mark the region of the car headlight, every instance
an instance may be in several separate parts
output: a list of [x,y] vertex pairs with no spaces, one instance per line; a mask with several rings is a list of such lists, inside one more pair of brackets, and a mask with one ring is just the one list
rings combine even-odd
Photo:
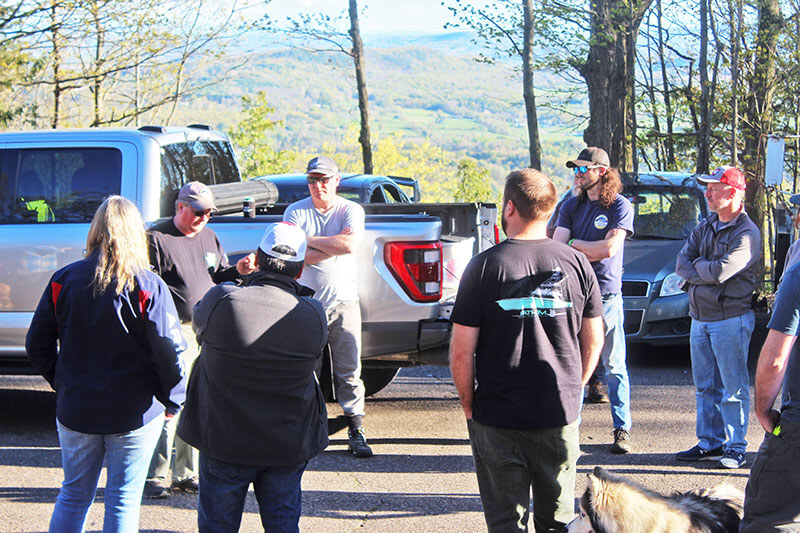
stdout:
[[679,288],[683,282],[683,279],[674,272],[666,276],[663,281],[660,288],[659,297],[662,297],[680,294],[684,292]]

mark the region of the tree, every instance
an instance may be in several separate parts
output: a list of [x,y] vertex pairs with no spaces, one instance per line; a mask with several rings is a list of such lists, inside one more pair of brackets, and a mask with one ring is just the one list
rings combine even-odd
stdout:
[[[285,35],[292,46],[314,53],[323,53],[336,52],[346,54],[354,63],[360,120],[360,128],[359,141],[361,148],[364,173],[373,174],[373,159],[370,135],[368,97],[363,45],[360,34],[357,4],[356,0],[349,0],[348,12],[349,28],[346,33],[340,29],[345,19],[344,14],[332,18],[321,14],[302,14],[295,18],[287,17],[285,26],[274,21],[267,15],[262,20],[262,24],[265,29]],[[308,39],[318,44],[309,48]]]
[[515,57],[521,59],[523,79],[523,98],[526,114],[529,143],[530,167],[540,171],[542,157],[534,85],[534,72],[535,68],[534,51],[536,29],[538,21],[534,15],[541,10],[534,10],[532,0],[522,0],[521,4],[504,1],[486,3],[480,2],[481,8],[466,0],[452,0],[448,7],[458,21],[446,24],[446,27],[465,27],[476,31],[485,48],[490,51],[489,56],[481,54],[476,60],[491,63],[502,57]]
[[481,166],[475,159],[469,158],[464,158],[459,161],[456,176],[456,183],[455,190],[453,194],[454,200],[458,202],[486,202],[492,200],[491,176],[489,170]]
[[635,55],[637,38],[643,17],[652,0],[590,0],[590,37],[588,54],[585,60],[572,62],[587,84],[589,101],[589,121],[583,137],[587,145],[601,147],[609,153],[611,165],[625,171],[635,170]]
[[[49,105],[39,107],[46,110],[44,117],[54,129],[65,122],[95,126],[136,122],[144,115],[152,116],[159,110],[171,105],[163,122],[168,125],[178,101],[222,80],[230,71],[224,69],[202,81],[191,80],[187,74],[189,64],[195,70],[224,56],[227,46],[250,27],[237,21],[240,9],[254,0],[237,0],[224,6],[201,1],[190,4],[177,0],[21,0],[22,4],[41,7],[14,21],[16,30],[24,36],[25,49],[42,67],[34,78],[21,84],[21,96],[37,103],[44,100],[38,92],[41,87],[50,92]],[[62,101],[69,94],[74,104],[64,108]]]

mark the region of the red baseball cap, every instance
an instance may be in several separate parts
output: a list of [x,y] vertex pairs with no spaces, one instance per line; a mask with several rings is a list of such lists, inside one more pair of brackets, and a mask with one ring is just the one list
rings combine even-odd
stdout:
[[716,183],[722,183],[743,191],[746,189],[746,186],[744,174],[739,170],[734,167],[725,165],[718,168],[710,175],[700,176],[696,177],[697,181],[703,184]]

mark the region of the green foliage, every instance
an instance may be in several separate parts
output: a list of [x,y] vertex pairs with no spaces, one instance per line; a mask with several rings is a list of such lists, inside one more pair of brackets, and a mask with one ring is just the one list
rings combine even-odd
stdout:
[[469,158],[463,158],[458,163],[458,167],[456,175],[456,184],[454,194],[455,201],[460,202],[486,202],[491,201],[492,197],[491,176],[489,170],[478,163],[475,159]]
[[259,91],[254,98],[247,96],[242,96],[243,117],[234,130],[229,133],[231,140],[239,149],[239,162],[242,175],[248,178],[266,174],[272,174],[289,172],[301,159],[303,155],[291,150],[276,150],[271,147],[269,138],[264,135],[265,132],[274,129],[277,125],[281,125],[281,121],[274,122],[270,117],[276,110],[268,105],[265,91]]

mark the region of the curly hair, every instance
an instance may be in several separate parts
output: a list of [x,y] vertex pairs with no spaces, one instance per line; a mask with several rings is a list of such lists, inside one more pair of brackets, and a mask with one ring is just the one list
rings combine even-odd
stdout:
[[[623,188],[619,171],[613,168],[609,167],[606,171],[600,178],[598,186],[602,188],[598,202],[604,207],[610,207],[616,199],[617,195],[621,193]],[[581,192],[581,201],[588,199],[588,194],[585,190]]]

